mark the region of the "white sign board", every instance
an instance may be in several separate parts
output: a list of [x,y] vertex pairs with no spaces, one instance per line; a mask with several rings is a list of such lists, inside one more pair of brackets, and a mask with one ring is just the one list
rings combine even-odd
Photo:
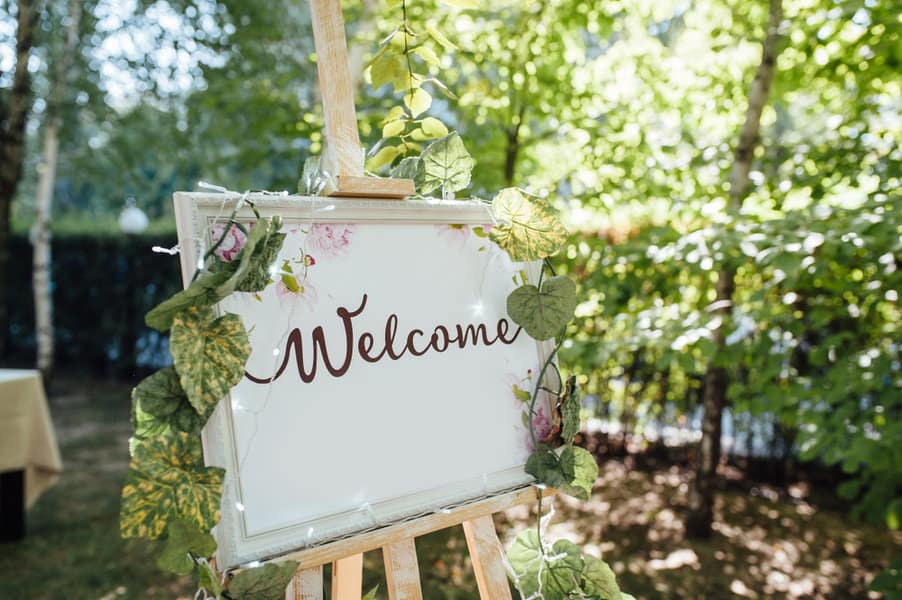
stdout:
[[[203,432],[206,463],[227,469],[221,521],[215,530],[221,565],[227,568],[347,536],[526,485],[532,480],[523,469],[531,444],[522,418],[527,405],[515,397],[514,386],[530,392],[546,348],[539,345],[509,319],[504,306],[523,268],[538,274],[538,265],[512,264],[506,253],[472,229],[492,223],[489,210],[483,203],[466,201],[363,201],[322,198],[251,196],[262,216],[281,215],[287,237],[276,265],[280,272],[261,295],[236,293],[221,303],[218,310],[240,314],[249,333],[252,350],[244,378],[219,406]],[[175,197],[184,278],[192,277],[202,248],[211,248],[210,232],[228,216],[237,199],[233,195],[177,193]],[[241,241],[237,232],[216,250],[227,260],[236,253]],[[240,219],[252,220],[250,211],[244,209]]]

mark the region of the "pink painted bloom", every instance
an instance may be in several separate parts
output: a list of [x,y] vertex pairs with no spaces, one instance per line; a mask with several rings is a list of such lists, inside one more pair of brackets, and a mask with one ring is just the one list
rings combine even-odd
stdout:
[[447,240],[451,246],[461,248],[466,244],[471,232],[470,226],[462,224],[444,224],[440,225],[436,225],[440,236]]
[[315,287],[307,280],[302,277],[292,276],[295,280],[298,291],[292,291],[281,278],[275,285],[275,291],[278,298],[283,302],[297,302],[304,308],[312,312],[315,305],[318,301],[318,295]]
[[316,224],[311,227],[307,239],[308,246],[317,250],[316,254],[328,257],[336,257],[340,256],[345,252],[353,233],[353,227],[345,224]]
[[[224,262],[230,262],[234,260],[243,248],[247,240],[247,235],[236,226],[232,225],[219,245],[213,253]],[[211,229],[211,238],[214,245],[222,236],[227,223],[215,223]]]

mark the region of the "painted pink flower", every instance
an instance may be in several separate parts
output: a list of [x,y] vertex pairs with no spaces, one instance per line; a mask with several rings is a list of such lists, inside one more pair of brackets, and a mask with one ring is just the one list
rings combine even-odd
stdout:
[[440,225],[436,225],[440,236],[447,240],[451,246],[458,247],[463,247],[466,243],[471,233],[471,229],[468,225],[460,224],[444,224]]
[[316,254],[328,257],[337,257],[343,254],[350,242],[353,232],[353,227],[345,224],[316,224],[311,227],[307,239],[308,246],[316,250]]
[[283,302],[288,301],[299,302],[302,307],[312,312],[315,305],[318,301],[318,295],[316,289],[309,281],[301,277],[289,276],[295,280],[295,284],[291,287],[296,287],[297,291],[291,290],[285,281],[280,279],[275,286],[275,291],[278,298]]
[[[229,229],[219,246],[215,249],[214,254],[225,262],[230,262],[234,260],[243,248],[247,240],[246,234],[233,224]],[[211,229],[211,238],[214,245],[222,236],[227,224],[223,223],[215,223]]]

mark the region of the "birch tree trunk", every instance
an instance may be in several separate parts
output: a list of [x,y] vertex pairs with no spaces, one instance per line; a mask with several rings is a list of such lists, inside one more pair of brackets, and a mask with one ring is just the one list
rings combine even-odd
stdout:
[[34,299],[37,355],[37,365],[46,380],[50,378],[53,367],[54,346],[53,310],[50,272],[51,268],[51,235],[50,228],[56,167],[58,162],[59,134],[62,106],[68,85],[70,68],[77,43],[81,8],[80,0],[70,0],[68,7],[68,20],[66,40],[62,52],[58,58],[46,112],[42,161],[39,170],[39,178],[36,203],[37,211],[34,227],[33,270],[32,278]]
[[[716,350],[705,375],[703,389],[702,439],[696,473],[689,492],[688,512],[685,524],[687,535],[694,537],[709,537],[712,530],[716,470],[721,458],[722,415],[726,405],[727,373],[723,366],[717,364],[717,356],[723,351],[725,344],[724,326],[730,316],[735,285],[735,268],[723,267],[719,271],[712,317],[722,319],[712,334]],[[770,0],[768,27],[762,50],[762,58],[749,92],[748,107],[740,134],[729,179],[730,187],[730,204],[728,210],[737,216],[748,193],[749,176],[755,149],[759,142],[758,135],[762,111],[767,102],[774,74],[780,38],[779,29],[783,17],[782,0]]]
[[27,66],[34,42],[38,11],[35,0],[19,0],[17,7],[16,55],[13,82],[5,101],[0,96],[0,355],[5,354],[9,327],[8,311],[9,289],[8,273],[10,258],[9,243],[11,204],[21,178],[25,147],[25,130],[31,103],[31,81]]

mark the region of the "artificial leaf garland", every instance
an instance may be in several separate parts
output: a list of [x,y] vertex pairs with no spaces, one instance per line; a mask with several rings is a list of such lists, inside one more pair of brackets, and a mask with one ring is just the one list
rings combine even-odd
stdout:
[[507,299],[507,311],[512,320],[523,328],[534,339],[542,341],[552,338],[566,326],[572,318],[577,304],[575,282],[566,276],[554,276],[544,281],[540,288],[532,284],[523,285],[512,292]]
[[141,441],[136,445],[122,494],[120,533],[125,538],[159,539],[174,520],[184,519],[203,531],[209,531],[218,522],[224,472],[221,468],[203,466],[200,440],[195,436],[179,432],[169,436],[160,436]]
[[490,233],[490,239],[506,250],[514,262],[541,260],[555,253],[566,239],[567,232],[560,220],[558,211],[546,202],[540,202],[528,197],[516,188],[507,188],[496,195],[492,202],[492,212],[497,223]]
[[190,403],[199,414],[205,414],[240,381],[244,373],[244,366],[251,352],[248,336],[240,317],[234,314],[227,314],[215,319],[212,308],[191,307],[180,313],[174,318],[171,332],[170,349],[181,385]]

